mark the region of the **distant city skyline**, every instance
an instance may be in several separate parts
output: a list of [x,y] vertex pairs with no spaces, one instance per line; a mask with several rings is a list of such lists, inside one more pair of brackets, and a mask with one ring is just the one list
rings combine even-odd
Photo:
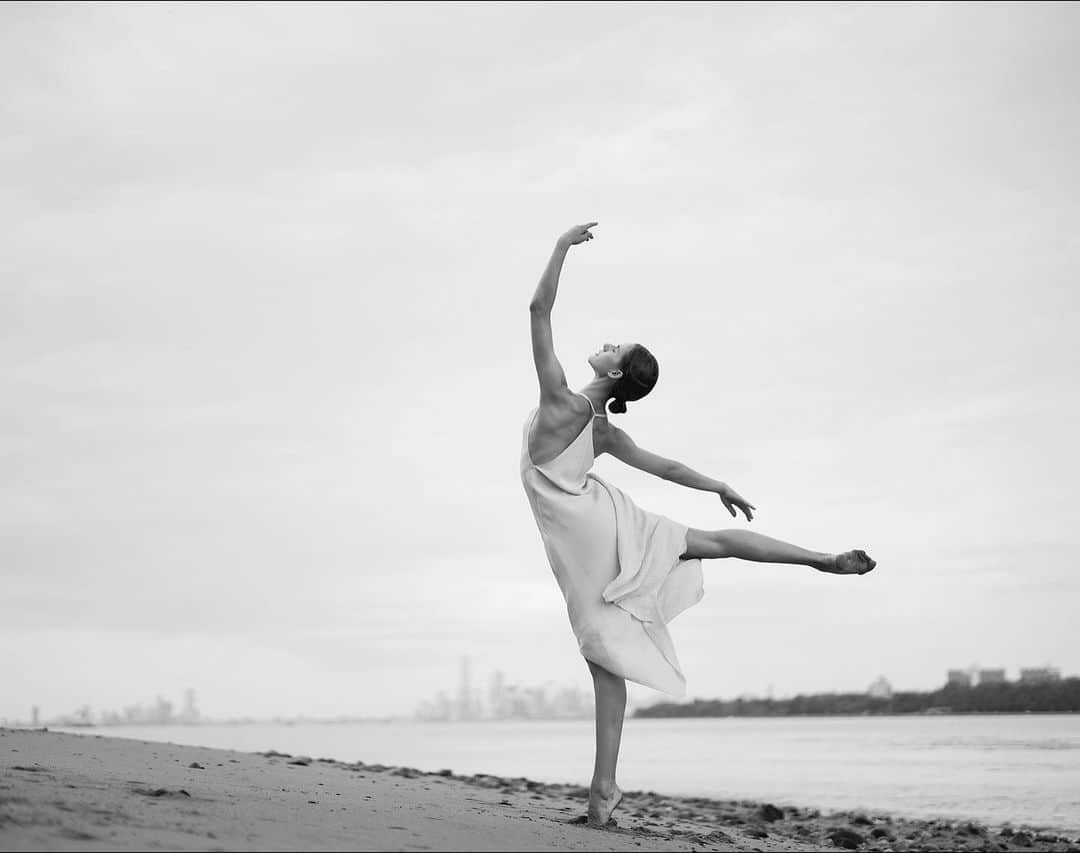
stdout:
[[[60,726],[179,725],[284,721],[339,722],[390,719],[413,719],[433,721],[456,721],[512,719],[565,719],[586,718],[592,714],[593,698],[590,692],[570,685],[551,682],[532,686],[510,683],[502,670],[491,670],[486,698],[483,688],[472,686],[473,663],[462,657],[458,689],[439,689],[434,696],[421,701],[411,712],[381,716],[367,716],[345,712],[323,716],[300,714],[289,717],[261,717],[257,715],[214,716],[201,713],[196,704],[196,692],[192,687],[183,690],[184,706],[179,714],[173,714],[173,703],[159,695],[152,706],[128,705],[120,711],[95,711],[91,705],[83,704],[73,711],[43,718],[38,705],[32,705],[29,720],[17,717],[0,719],[0,725]],[[1064,677],[1061,670],[1055,666],[1020,667],[1014,683],[1004,668],[971,667],[946,669],[944,680],[933,686],[950,685],[968,687],[991,684],[1041,684],[1058,682]],[[890,698],[895,692],[917,690],[911,687],[896,688],[886,675],[878,675],[862,690],[833,690],[801,691],[805,694],[856,693],[864,692],[877,698]],[[782,700],[793,698],[797,693],[776,695],[771,683],[762,694],[742,693],[734,697],[722,696],[697,697],[706,701],[731,699],[752,700],[763,698]],[[637,708],[671,700],[652,690],[656,698],[640,702],[628,696],[627,714],[632,715]]]
[[515,719],[566,719],[590,717],[594,709],[594,698],[591,692],[571,685],[548,683],[536,687],[509,682],[502,670],[491,671],[487,690],[472,686],[472,663],[466,656],[461,661],[461,678],[455,698],[448,692],[440,689],[434,698],[422,701],[413,713],[417,719],[435,721],[457,721]]
[[[30,725],[78,726],[95,725],[107,726],[124,725],[152,725],[197,724],[204,719],[197,706],[196,691],[191,687],[183,689],[183,706],[179,712],[174,712],[174,703],[158,694],[153,705],[145,705],[138,703],[124,706],[121,710],[95,710],[90,704],[83,704],[73,711],[42,718],[40,705],[32,705]],[[5,720],[4,725],[18,722]]]
[[[964,669],[949,669],[946,674],[946,684],[968,686],[1002,684],[1010,682],[1005,668],[984,668],[974,665]],[[1062,676],[1060,669],[1050,666],[1020,667],[1016,683],[1025,684],[1053,683],[1061,680]]]

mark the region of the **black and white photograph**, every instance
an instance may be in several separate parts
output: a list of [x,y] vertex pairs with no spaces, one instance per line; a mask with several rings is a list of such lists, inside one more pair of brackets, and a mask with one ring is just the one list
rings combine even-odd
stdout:
[[388,851],[1080,851],[1080,3],[1064,2],[264,2],[5,2],[0,16],[0,851]]

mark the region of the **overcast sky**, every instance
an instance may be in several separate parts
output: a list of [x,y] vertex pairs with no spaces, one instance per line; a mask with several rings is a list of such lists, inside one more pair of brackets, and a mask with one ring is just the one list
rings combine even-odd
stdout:
[[[822,551],[864,547],[880,564],[868,577],[835,577],[799,567],[707,561],[705,599],[671,624],[691,697],[861,689],[883,674],[899,689],[936,688],[949,667],[1053,665],[1080,674],[1080,400],[1078,7],[1061,5],[690,6],[526,6],[2,6],[0,14],[0,718],[113,708],[194,687],[205,714],[410,714],[419,701],[455,687],[463,654],[481,683],[498,667],[514,682],[591,685],[517,473],[523,422],[537,399],[526,307],[558,234],[596,219],[595,240],[570,251],[553,317],[555,347],[574,389],[592,376],[585,359],[604,342],[642,341],[659,357],[659,386],[615,421],[644,446],[731,484],[759,507],[753,524],[732,521],[715,496],[668,484],[603,457],[595,468],[646,508],[700,528],[742,526]],[[637,702],[662,697],[632,685]]]

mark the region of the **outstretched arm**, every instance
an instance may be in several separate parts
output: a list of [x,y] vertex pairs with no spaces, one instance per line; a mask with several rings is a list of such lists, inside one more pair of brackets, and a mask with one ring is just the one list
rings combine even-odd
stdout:
[[534,360],[539,382],[542,401],[554,399],[567,390],[564,371],[554,352],[551,325],[551,312],[554,304],[563,263],[570,246],[593,239],[588,229],[598,224],[594,222],[572,228],[560,237],[538,284],[530,306],[532,344]]
[[732,516],[736,516],[735,507],[742,511],[748,522],[752,520],[752,510],[757,509],[725,483],[706,476],[681,463],[653,453],[638,446],[624,430],[612,427],[602,449],[627,464],[666,480],[691,488],[716,493]]

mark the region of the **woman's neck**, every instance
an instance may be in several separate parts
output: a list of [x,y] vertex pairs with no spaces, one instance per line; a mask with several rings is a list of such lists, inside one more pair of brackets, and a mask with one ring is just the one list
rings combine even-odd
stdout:
[[597,414],[606,414],[606,407],[607,401],[611,398],[610,389],[613,384],[612,380],[605,378],[602,379],[598,377],[589,383],[579,392],[589,398],[592,403]]

